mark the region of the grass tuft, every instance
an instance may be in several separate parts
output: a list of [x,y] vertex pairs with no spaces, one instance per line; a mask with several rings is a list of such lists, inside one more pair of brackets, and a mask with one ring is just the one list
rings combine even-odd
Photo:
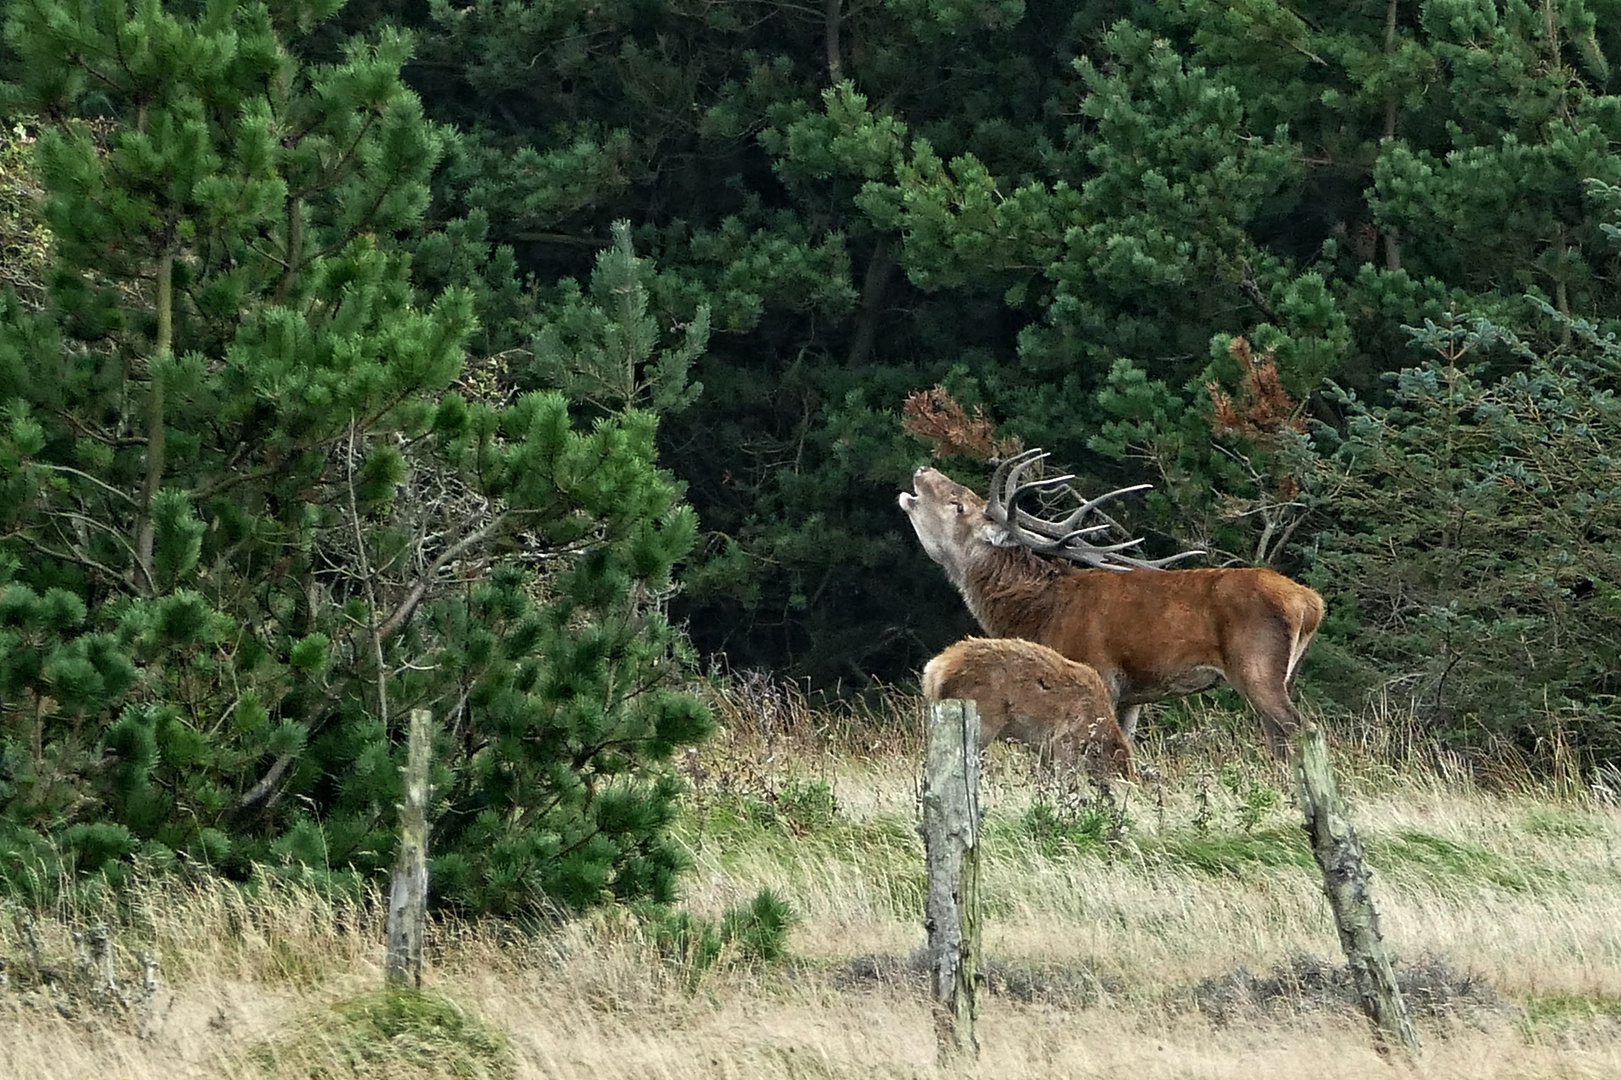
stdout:
[[1511,859],[1473,843],[1444,837],[1413,829],[1403,829],[1394,836],[1377,839],[1369,845],[1371,859],[1429,876],[1441,882],[1453,881],[1483,883],[1500,889],[1522,891],[1544,888],[1557,884],[1558,874],[1552,870]]
[[516,1066],[506,1036],[473,1015],[467,1008],[439,994],[414,990],[385,990],[339,1000],[321,1012],[311,1014],[293,1028],[255,1046],[248,1054],[249,1063],[278,1080],[307,1077],[312,1080],[433,1077],[460,1080],[505,1080],[516,1075]]
[[1315,868],[1314,858],[1302,830],[1298,828],[1268,827],[1237,833],[1221,833],[1203,830],[1183,830],[1165,834],[1159,838],[1157,852],[1166,863],[1190,867],[1206,874],[1242,877],[1260,868],[1268,869],[1286,867],[1309,871]]

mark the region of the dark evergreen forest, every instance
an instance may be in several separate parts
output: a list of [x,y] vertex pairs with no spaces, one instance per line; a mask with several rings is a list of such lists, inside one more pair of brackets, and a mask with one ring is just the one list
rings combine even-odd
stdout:
[[894,506],[912,469],[931,460],[981,490],[990,470],[972,454],[944,458],[901,424],[907,396],[938,386],[1016,443],[1046,448],[1088,493],[1145,481],[1155,490],[1118,510],[1155,555],[1198,545],[1210,564],[1269,564],[1320,589],[1331,612],[1302,677],[1305,698],[1332,714],[1392,702],[1440,740],[1485,753],[1573,752],[1589,768],[1621,756],[1621,342],[1621,0],[1308,2],[1082,0],[10,0],[5,10],[0,117],[0,878],[35,891],[67,866],[116,878],[135,862],[365,874],[387,865],[405,711],[433,707],[440,728],[435,888],[468,911],[668,894],[680,860],[663,838],[679,789],[667,764],[711,725],[693,680],[708,670],[762,669],[837,693],[902,682],[973,624]]

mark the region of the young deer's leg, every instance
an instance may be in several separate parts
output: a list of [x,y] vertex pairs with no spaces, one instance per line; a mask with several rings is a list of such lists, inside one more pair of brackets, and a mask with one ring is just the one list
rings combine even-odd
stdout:
[[1117,707],[1117,714],[1118,720],[1122,730],[1128,739],[1133,738],[1142,705],[1128,705]]

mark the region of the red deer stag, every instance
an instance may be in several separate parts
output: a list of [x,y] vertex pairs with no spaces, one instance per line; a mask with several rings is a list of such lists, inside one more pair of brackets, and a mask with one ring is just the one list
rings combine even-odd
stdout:
[[1098,779],[1130,774],[1131,748],[1116,719],[1108,688],[1093,668],[1067,659],[1049,648],[1027,640],[971,638],[953,644],[930,660],[923,670],[923,691],[930,702],[953,698],[975,701],[980,718],[982,746],[996,739],[1019,742],[1035,750],[1042,763],[1072,767],[1083,765]]
[[1105,500],[1148,485],[1122,489],[1088,501],[1059,521],[1045,519],[1018,507],[1025,495],[1061,486],[1074,477],[1062,476],[1021,483],[1022,475],[1047,454],[1033,449],[1000,462],[993,476],[989,502],[929,467],[914,473],[915,494],[902,491],[898,499],[929,556],[944,569],[987,635],[1035,640],[1095,669],[1108,687],[1127,737],[1133,734],[1141,704],[1205,690],[1222,677],[1259,713],[1270,749],[1281,758],[1300,720],[1287,692],[1301,659],[1324,614],[1323,600],[1315,591],[1266,568],[1162,569],[1193,551],[1158,560],[1139,559],[1124,553],[1140,541],[1095,546],[1085,538],[1110,526],[1081,524]]

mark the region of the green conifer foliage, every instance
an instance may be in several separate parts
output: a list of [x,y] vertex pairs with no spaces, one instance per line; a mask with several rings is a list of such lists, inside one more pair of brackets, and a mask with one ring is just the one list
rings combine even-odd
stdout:
[[[399,79],[412,41],[390,29],[346,41],[330,64],[303,63],[288,47],[337,5],[24,0],[6,7],[5,40],[17,59],[7,99],[43,118],[36,160],[56,257],[42,311],[8,298],[0,312],[0,882],[13,889],[38,889],[63,867],[117,881],[134,857],[243,876],[278,865],[336,874],[379,872],[389,866],[407,710],[430,707],[439,727],[435,852],[441,900],[475,910],[588,905],[609,897],[669,896],[680,858],[664,836],[678,790],[664,763],[708,731],[705,709],[679,688],[687,651],[661,610],[697,527],[673,480],[656,466],[654,415],[620,399],[579,425],[562,393],[460,393],[465,344],[477,331],[476,297],[510,304],[512,296],[452,287],[428,294],[412,282],[409,240],[422,221],[432,171],[451,141]],[[662,352],[642,333],[672,385],[703,341],[701,332]],[[588,360],[614,341],[582,315],[566,342]],[[435,280],[458,277],[456,245],[432,248]],[[474,221],[453,241],[487,262]]]
[[[1069,59],[1106,13],[1063,3],[761,5],[753,11],[673,0],[585,5],[527,0],[392,7],[422,34],[422,63],[409,72],[433,116],[463,128],[435,194],[441,220],[484,220],[494,243],[510,246],[517,269],[543,283],[591,278],[598,253],[615,245],[612,222],[628,219],[637,250],[657,258],[646,313],[678,341],[706,307],[715,333],[689,375],[705,392],[660,427],[665,458],[688,485],[711,539],[678,602],[707,648],[728,651],[738,663],[788,663],[828,678],[900,671],[921,649],[909,624],[956,616],[901,533],[893,485],[916,464],[916,446],[898,434],[891,412],[912,389],[938,380],[970,350],[985,365],[1023,319],[1005,315],[1000,282],[926,296],[899,269],[900,231],[872,220],[855,202],[867,180],[887,180],[913,132],[948,160],[969,151],[1021,184],[1053,158],[1054,90],[1072,84]],[[546,356],[551,342],[529,325],[500,339]],[[531,385],[563,386],[556,364],[540,359]],[[904,583],[899,591],[871,589],[869,575]],[[345,18],[367,18],[382,5],[351,6]],[[562,288],[544,306],[572,304]]]
[[[1329,594],[1331,614],[1342,623],[1321,658],[1325,677],[1343,678],[1407,707],[1446,741],[1480,746],[1501,739],[1529,752],[1547,751],[1552,741],[1579,751],[1588,763],[1614,761],[1621,752],[1621,729],[1616,720],[1621,627],[1621,405],[1613,391],[1621,358],[1614,344],[1576,323],[1577,356],[1544,357],[1487,320],[1429,323],[1412,331],[1428,358],[1395,376],[1391,404],[1371,405],[1349,398],[1347,432],[1312,482],[1332,498],[1322,504],[1331,524],[1316,537],[1315,582]],[[1522,368],[1494,379],[1485,373],[1493,351],[1519,357]]]
[[[699,302],[678,346],[658,350],[659,324],[650,311],[651,265],[635,255],[628,222],[620,221],[612,224],[612,245],[599,253],[591,281],[591,298],[584,297],[575,281],[564,281],[562,294],[536,338],[532,374],[541,381],[562,387],[571,399],[589,402],[609,412],[640,404],[658,413],[677,412],[689,406],[702,391],[702,384],[689,383],[689,371],[708,343],[709,307]],[[607,308],[591,301],[606,298]]]
[[[1621,133],[1617,96],[1604,93],[1610,69],[1595,33],[1595,15],[1585,3],[1570,0],[1557,4],[1508,3],[1500,13],[1490,5],[1427,4],[1423,24],[1439,68],[1432,93],[1450,108],[1446,136],[1421,144],[1395,140],[1380,150],[1370,204],[1380,225],[1402,232],[1408,267],[1492,300],[1530,334],[1538,297],[1547,299],[1561,316],[1612,308],[1617,252],[1600,234],[1603,209],[1586,196],[1586,184],[1621,180],[1621,166],[1612,150]],[[1561,324],[1541,319],[1537,336],[1570,344]]]

